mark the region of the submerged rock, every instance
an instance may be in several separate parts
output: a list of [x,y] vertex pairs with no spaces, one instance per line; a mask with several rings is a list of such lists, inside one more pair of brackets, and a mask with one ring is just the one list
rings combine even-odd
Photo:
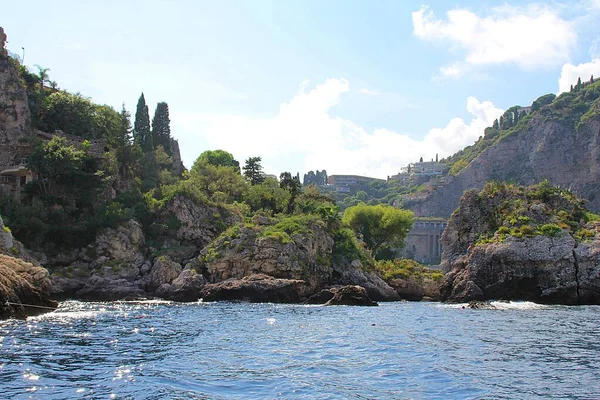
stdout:
[[325,304],[326,306],[339,305],[362,306],[377,306],[378,304],[372,300],[368,295],[366,290],[362,287],[357,285],[350,285],[337,289],[333,297]]
[[497,308],[488,301],[470,301],[467,306],[467,308],[474,309],[495,309]]

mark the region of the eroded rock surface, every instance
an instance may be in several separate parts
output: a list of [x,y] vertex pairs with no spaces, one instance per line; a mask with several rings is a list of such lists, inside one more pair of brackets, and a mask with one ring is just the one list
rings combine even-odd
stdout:
[[49,291],[50,287],[50,283],[48,271],[44,268],[36,266],[23,260],[2,254],[0,254],[0,319],[11,318],[25,318],[30,315],[34,315],[50,311],[58,306],[56,302],[51,300]]

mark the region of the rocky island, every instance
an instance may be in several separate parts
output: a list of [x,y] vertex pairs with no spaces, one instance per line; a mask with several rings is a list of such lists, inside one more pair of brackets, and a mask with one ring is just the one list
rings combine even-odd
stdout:
[[440,289],[442,300],[456,302],[497,299],[533,301],[539,303],[562,304],[600,304],[600,217],[586,210],[584,202],[576,197],[568,190],[553,186],[546,181],[528,187],[496,182],[488,183],[481,192],[472,190],[465,193],[457,209],[453,214],[442,238],[444,246],[443,265],[447,273]]

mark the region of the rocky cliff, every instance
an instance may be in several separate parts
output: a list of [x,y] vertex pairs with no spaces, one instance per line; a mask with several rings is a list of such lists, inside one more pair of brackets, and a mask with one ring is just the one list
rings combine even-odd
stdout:
[[524,189],[509,185],[488,184],[481,193],[470,191],[463,196],[457,209],[452,216],[442,238],[444,248],[442,265],[448,272],[440,289],[442,300],[457,302],[494,299],[525,300],[543,303],[574,304],[600,304],[600,224],[596,221],[598,217],[585,212],[580,201],[566,191],[543,184]]
[[13,238],[9,230],[0,217],[0,319],[9,318],[24,318],[28,316],[50,311],[57,307],[57,303],[50,298],[50,292],[51,284],[48,271],[46,269],[17,257],[22,254],[30,260],[35,261],[24,253],[23,246]]
[[214,223],[200,217],[215,212],[180,196],[168,207],[180,221],[176,236],[181,240],[170,239],[162,249],[155,249],[147,244],[141,225],[133,219],[115,229],[107,229],[100,233],[94,243],[86,247],[52,260],[52,294],[58,298],[79,298],[93,300],[131,299],[152,296],[181,301],[195,301],[202,297],[215,300],[232,299],[263,301],[299,302],[325,288],[347,285],[359,285],[365,288],[369,296],[375,300],[398,300],[399,296],[375,271],[363,265],[359,259],[350,260],[343,255],[336,254],[334,235],[319,218],[306,218],[306,226],[294,226],[299,232],[285,234],[273,229],[277,221],[264,217],[255,218],[255,224],[236,223],[215,239],[219,232]]
[[[439,188],[425,200],[411,206],[417,216],[430,216],[449,217],[457,206],[464,191],[471,189],[480,190],[488,180],[506,181],[524,185],[530,185],[546,179],[553,184],[569,188],[580,197],[589,201],[589,209],[600,212],[600,105],[597,92],[600,92],[600,82],[596,82],[579,95],[565,93],[552,104],[546,106],[534,113],[528,121],[487,148],[473,160],[448,185]],[[584,118],[578,118],[581,114],[576,111],[582,104],[590,109]],[[492,140],[481,137],[481,141]]]
[[232,227],[202,252],[198,260],[198,267],[209,282],[217,282],[228,279],[241,279],[247,276],[262,274],[279,279],[304,281],[304,285],[296,297],[303,299],[325,288],[340,285],[359,285],[365,288],[369,296],[375,300],[399,300],[398,295],[377,273],[361,263],[358,259],[350,260],[343,256],[336,256],[334,234],[318,219],[307,219],[302,222],[306,226],[296,226],[288,233],[278,230],[276,221],[266,218],[260,218],[259,224],[248,226],[242,224]]
[[10,165],[10,163],[19,152],[20,148],[25,145],[19,141],[31,135],[31,120],[26,91],[20,80],[18,73],[17,66],[8,55],[5,48],[6,36],[1,26],[0,28],[0,167]]

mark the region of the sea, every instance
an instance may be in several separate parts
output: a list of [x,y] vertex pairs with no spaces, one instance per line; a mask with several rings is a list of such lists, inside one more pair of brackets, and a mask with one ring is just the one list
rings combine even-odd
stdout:
[[493,302],[497,309],[474,310],[455,305],[421,302],[381,303],[379,307],[315,306],[227,302],[182,304],[162,301],[118,302],[107,303],[66,301],[54,312],[22,320],[0,321],[0,399],[398,399],[600,399],[600,306],[548,306],[526,302]]

